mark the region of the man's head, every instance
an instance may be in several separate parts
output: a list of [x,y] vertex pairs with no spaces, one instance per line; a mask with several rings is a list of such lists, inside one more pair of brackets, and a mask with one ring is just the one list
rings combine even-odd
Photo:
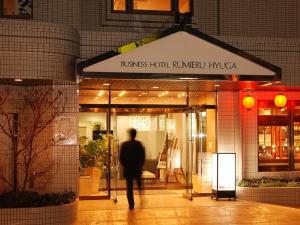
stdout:
[[130,130],[129,128],[128,134],[129,132],[129,136],[131,139],[135,139],[136,137],[137,132],[136,129],[132,128]]

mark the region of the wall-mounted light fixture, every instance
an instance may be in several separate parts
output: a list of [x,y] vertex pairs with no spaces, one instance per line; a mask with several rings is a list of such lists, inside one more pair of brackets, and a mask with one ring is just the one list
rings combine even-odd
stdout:
[[275,96],[274,101],[275,106],[280,107],[278,108],[282,108],[285,107],[287,103],[287,99],[285,95],[281,94],[277,94],[279,95]]
[[251,108],[255,107],[255,98],[252,96],[248,95],[244,97],[242,102],[245,109],[246,108],[248,110],[253,109]]

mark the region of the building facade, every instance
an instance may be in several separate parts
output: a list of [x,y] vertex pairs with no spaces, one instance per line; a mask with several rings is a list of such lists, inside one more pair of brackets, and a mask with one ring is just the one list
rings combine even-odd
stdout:
[[[2,13],[0,21],[0,70],[1,88],[4,93],[8,89],[12,92],[24,93],[34,89],[43,90],[50,86],[55,98],[55,91],[62,91],[65,100],[63,112],[47,130],[48,134],[43,134],[39,137],[42,142],[47,135],[55,135],[60,132],[60,126],[67,128],[71,140],[55,144],[50,148],[51,158],[59,158],[59,168],[47,188],[48,191],[57,191],[72,190],[78,193],[79,172],[79,156],[78,141],[81,136],[88,136],[86,127],[99,120],[104,124],[106,132],[122,128],[116,123],[118,114],[125,113],[117,110],[122,105],[129,105],[127,110],[135,108],[132,112],[136,117],[142,108],[150,108],[146,98],[137,104],[127,100],[114,99],[122,90],[131,91],[153,91],[153,86],[157,84],[149,77],[134,84],[128,77],[121,82],[111,76],[87,77],[77,69],[80,63],[125,45],[171,28],[176,23],[174,15],[176,10],[191,11],[193,28],[240,50],[281,68],[281,78],[275,82],[258,80],[244,81],[202,79],[198,81],[199,89],[187,85],[192,91],[180,85],[185,82],[175,78],[168,82],[162,79],[160,85],[166,85],[158,91],[164,92],[173,91],[175,95],[190,96],[184,100],[167,104],[182,109],[181,114],[168,115],[167,111],[159,111],[154,123],[159,124],[159,116],[166,114],[165,124],[178,117],[178,124],[171,133],[174,137],[178,137],[181,161],[179,168],[183,168],[184,173],[200,160],[205,161],[202,155],[197,159],[190,159],[186,152],[190,147],[186,142],[193,129],[187,125],[198,114],[191,110],[188,116],[186,110],[190,110],[190,106],[208,106],[199,111],[202,116],[211,116],[211,123],[207,123],[206,132],[211,132],[211,142],[207,133],[207,144],[197,143],[212,152],[235,152],[237,157],[237,179],[270,176],[296,177],[300,175],[300,141],[299,137],[300,121],[300,75],[300,2],[296,0],[250,0],[195,0],[188,6],[180,5],[182,1],[170,1],[166,8],[150,10],[131,1],[91,0],[74,0],[32,1],[14,11],[13,6],[9,6],[6,0],[1,0]],[[7,158],[1,162],[3,174],[10,180],[12,158],[9,152],[9,144],[3,143],[1,151]],[[11,95],[5,106],[7,113],[22,115],[23,111],[18,110],[18,95]],[[287,97],[287,104],[282,107],[274,106],[274,99],[279,93]],[[113,169],[109,169],[110,178],[106,178],[105,190],[111,192],[115,183],[113,176]],[[129,125],[141,126],[141,120],[147,120],[151,122],[153,118],[128,117]],[[243,106],[244,96],[253,96],[256,104],[249,110]],[[166,104],[163,100],[156,100],[157,109]],[[94,98],[103,97],[97,92],[102,90],[107,97],[103,100]],[[112,89],[99,86],[106,82],[110,82]],[[103,114],[102,118],[92,119],[91,115],[97,116],[97,112]],[[162,145],[162,138],[157,138],[157,146]],[[10,187],[2,182],[2,191]],[[158,124],[155,130],[158,137],[160,129]],[[104,105],[115,105],[107,110]],[[157,157],[157,152],[153,152],[153,159]],[[118,136],[118,141],[124,140]],[[193,180],[194,187],[197,181]]]

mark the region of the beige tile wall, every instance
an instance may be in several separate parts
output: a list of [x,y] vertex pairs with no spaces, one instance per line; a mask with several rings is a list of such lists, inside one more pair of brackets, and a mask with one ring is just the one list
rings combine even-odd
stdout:
[[75,29],[67,26],[24,20],[0,19],[0,78],[13,78],[32,79],[55,80],[66,80],[75,81],[75,60],[79,53],[79,35]]
[[[78,166],[78,147],[76,138],[74,143],[64,145],[56,143],[47,150],[43,152],[36,162],[32,164],[32,170],[39,165],[42,167],[47,165],[52,159],[54,162],[54,167],[44,176],[36,177],[34,191],[44,191],[55,192],[72,191],[77,192]],[[78,111],[77,92],[77,86],[72,83],[62,85],[60,83],[53,86],[37,86],[29,87],[0,85],[0,92],[3,97],[3,90],[9,89],[10,96],[4,108],[9,113],[17,113],[18,115],[20,125],[18,128],[18,140],[22,140],[21,137],[25,129],[32,128],[31,121],[32,115],[27,112],[31,111],[19,106],[20,99],[19,101],[21,95],[30,90],[36,89],[39,90],[50,88],[54,88],[54,90],[59,90],[63,92],[62,98],[60,98],[65,100],[57,107],[64,108],[64,113],[63,114],[64,118],[74,118],[71,120],[65,120],[63,131],[71,130],[75,138],[77,137],[77,115]],[[13,168],[12,159],[12,150],[9,138],[4,138],[4,135],[1,131],[0,158],[1,174],[11,181]],[[45,145],[46,141],[52,139],[57,132],[57,130],[54,123],[48,127],[35,139],[35,143],[38,147],[36,152],[41,150]],[[18,182],[22,184],[24,177],[24,170],[22,156],[20,154],[18,164]],[[9,190],[10,188],[2,182],[0,180],[0,191]],[[43,189],[39,188],[43,184],[48,184]],[[22,145],[19,141],[18,148],[20,149]],[[10,160],[6,163],[5,159]],[[50,112],[53,110],[49,107]],[[39,171],[40,167],[36,169]],[[50,179],[47,181],[44,179]]]

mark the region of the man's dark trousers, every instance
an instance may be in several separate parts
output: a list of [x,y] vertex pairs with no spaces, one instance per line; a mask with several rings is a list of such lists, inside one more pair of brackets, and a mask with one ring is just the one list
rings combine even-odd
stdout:
[[142,183],[140,175],[139,177],[130,177],[126,178],[127,188],[127,197],[129,205],[130,210],[131,209],[134,209],[134,202],[133,187],[133,183],[135,179],[137,182],[139,191],[141,191],[142,187]]

